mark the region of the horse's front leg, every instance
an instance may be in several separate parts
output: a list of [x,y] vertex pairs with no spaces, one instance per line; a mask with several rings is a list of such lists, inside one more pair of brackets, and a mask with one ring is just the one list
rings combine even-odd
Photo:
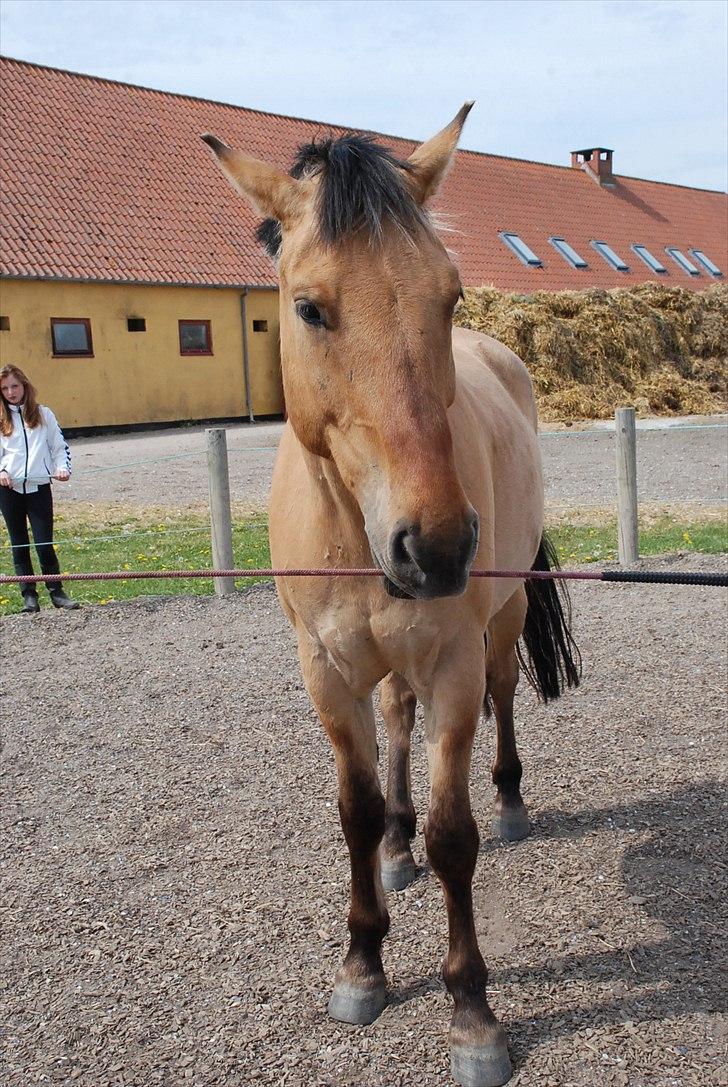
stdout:
[[385,831],[381,849],[381,871],[384,890],[402,890],[414,880],[416,871],[410,845],[416,831],[416,815],[411,796],[410,754],[411,736],[415,718],[416,698],[406,681],[399,675],[392,673],[382,682],[380,692],[382,714],[386,725],[388,738],[388,765],[385,816]]
[[437,665],[431,699],[424,710],[431,785],[430,805],[425,826],[425,839],[430,862],[443,887],[448,914],[449,944],[443,967],[443,977],[454,1002],[450,1035],[453,1078],[464,1087],[493,1087],[506,1083],[512,1073],[504,1033],[490,1008],[486,996],[487,970],[478,946],[473,913],[472,884],[480,837],[470,809],[469,776],[472,747],[483,698],[485,681],[481,637],[462,638],[455,655]]
[[385,804],[378,779],[376,728],[371,696],[355,697],[327,653],[304,633],[299,638],[299,656],[306,686],[333,746],[338,774],[340,820],[350,856],[351,872],[351,904],[348,920],[350,944],[346,957],[337,974],[328,1009],[331,1018],[349,1023],[369,1024],[379,1016],[386,1002],[386,984],[381,957],[381,944],[390,927],[379,870],[379,847],[384,832]]

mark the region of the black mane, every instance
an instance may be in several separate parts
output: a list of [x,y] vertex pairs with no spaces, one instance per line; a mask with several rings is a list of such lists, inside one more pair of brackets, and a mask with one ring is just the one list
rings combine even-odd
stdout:
[[[424,221],[424,216],[405,183],[405,172],[411,169],[408,163],[397,159],[385,148],[377,144],[371,137],[347,135],[343,137],[305,144],[299,147],[290,175],[297,178],[319,173],[322,177],[318,201],[319,232],[322,241],[329,245],[357,230],[364,230],[371,238],[379,239],[385,222],[392,222],[406,233]],[[280,223],[274,219],[265,219],[258,228],[255,236],[273,258],[279,258],[282,239]]]

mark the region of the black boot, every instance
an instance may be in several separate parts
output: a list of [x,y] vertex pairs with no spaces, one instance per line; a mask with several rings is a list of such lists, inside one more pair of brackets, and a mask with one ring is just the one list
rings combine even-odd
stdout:
[[34,589],[30,589],[22,593],[24,604],[23,608],[21,610],[21,614],[36,614],[40,612],[40,607],[37,593]]
[[49,590],[50,599],[54,607],[69,610],[78,609],[80,605],[66,594],[62,587]]

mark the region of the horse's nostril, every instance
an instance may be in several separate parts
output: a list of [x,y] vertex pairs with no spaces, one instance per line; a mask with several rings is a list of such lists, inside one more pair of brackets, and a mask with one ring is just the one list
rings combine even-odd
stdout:
[[391,535],[390,547],[390,556],[394,564],[399,565],[405,565],[412,562],[412,557],[406,543],[409,533],[406,528],[402,528]]

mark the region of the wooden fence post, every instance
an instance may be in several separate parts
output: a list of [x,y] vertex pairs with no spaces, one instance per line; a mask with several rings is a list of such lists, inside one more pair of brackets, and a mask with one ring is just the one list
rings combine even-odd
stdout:
[[[226,432],[223,428],[208,428],[206,432],[209,481],[212,549],[213,569],[232,569],[234,564],[232,538],[229,477],[227,451]],[[230,577],[214,578],[215,594],[222,596],[234,592],[234,578]]]
[[635,408],[616,408],[615,415],[617,486],[618,537],[619,562],[623,565],[633,565],[639,560],[636,451]]

